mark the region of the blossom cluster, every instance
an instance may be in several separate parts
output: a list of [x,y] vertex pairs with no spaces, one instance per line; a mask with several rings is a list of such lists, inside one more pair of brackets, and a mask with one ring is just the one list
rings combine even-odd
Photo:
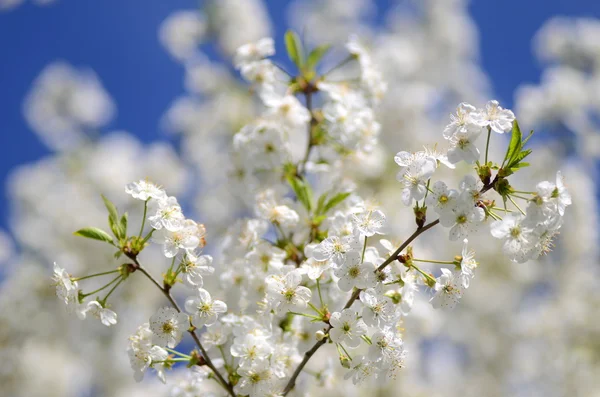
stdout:
[[[128,352],[135,379],[141,381],[147,368],[154,368],[163,382],[167,371],[180,361],[199,369],[195,381],[212,378],[231,396],[284,396],[291,392],[304,395],[303,382],[297,382],[309,359],[326,344],[355,385],[369,379],[394,379],[405,365],[406,352],[403,328],[420,292],[426,293],[433,308],[453,309],[471,283],[478,264],[467,239],[487,225],[493,237],[503,240],[503,250],[511,261],[523,262],[549,251],[571,199],[559,174],[556,183],[540,182],[534,191],[521,191],[511,187],[511,176],[529,164],[522,161],[530,154],[513,113],[491,100],[483,110],[463,102],[442,133],[450,148],[397,153],[399,200],[413,209],[416,229],[401,245],[382,238],[390,228],[381,206],[362,197],[354,183],[329,183],[322,171],[339,172],[345,158],[372,150],[380,129],[373,110],[387,88],[366,48],[353,37],[347,45],[350,56],[332,69],[342,68],[346,63],[357,62],[360,77],[343,81],[329,81],[330,72],[319,73],[318,64],[329,48],[316,46],[306,57],[306,48],[292,31],[285,34],[288,54],[300,72],[295,77],[268,59],[274,52],[274,42],[268,38],[240,47],[233,63],[252,84],[266,110],[256,120],[246,125],[233,137],[234,154],[243,171],[240,179],[253,203],[253,216],[239,220],[230,227],[220,243],[217,272],[211,256],[202,254],[206,231],[203,225],[185,217],[177,199],[146,179],[126,185],[125,192],[144,203],[140,234],[129,234],[127,214],[120,215],[114,205],[104,197],[113,236],[97,228],[83,228],[75,234],[107,243],[118,249],[114,256],[128,260],[116,270],[74,279],[59,268],[54,272],[58,295],[70,306],[82,305],[82,298],[115,284],[105,297],[86,309],[103,317],[103,323],[114,323],[105,306],[113,290],[133,274],[146,276],[165,296],[173,306],[160,308],[130,339]],[[438,224],[449,229],[449,240],[463,242],[454,256],[443,261],[420,257],[412,242]],[[170,265],[159,283],[140,262],[138,255],[152,242],[158,244]],[[461,176],[458,188],[452,190],[444,180],[433,180],[442,165],[457,174],[461,160],[475,171]],[[91,294],[81,292],[76,281],[118,272],[117,278]],[[511,135],[503,162],[494,162],[488,156],[492,135]],[[214,274],[221,289],[229,291],[227,303],[214,298],[205,287],[219,288],[203,281]],[[182,310],[170,291],[181,282],[191,291]],[[188,353],[175,350],[187,331],[198,348]],[[296,143],[304,136],[306,151],[298,154]],[[478,137],[488,134],[484,150],[478,150]],[[422,263],[448,265],[435,272]],[[524,212],[515,200],[522,200],[528,205]],[[144,235],[146,223],[151,229]]]

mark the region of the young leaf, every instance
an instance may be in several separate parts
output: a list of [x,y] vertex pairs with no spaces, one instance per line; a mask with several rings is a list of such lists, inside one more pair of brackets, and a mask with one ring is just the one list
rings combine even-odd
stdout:
[[108,242],[114,245],[113,238],[109,234],[102,230],[98,228],[92,227],[87,227],[89,228],[84,228],[74,232],[74,235],[97,240],[102,241]]
[[296,196],[306,209],[310,212],[312,205],[312,191],[303,180],[295,176],[289,176],[287,179]]
[[510,164],[514,155],[520,153],[522,145],[521,140],[522,142],[522,135],[517,121],[514,119],[511,138],[505,157],[504,162],[508,162]]
[[288,30],[285,35],[285,42],[288,55],[290,59],[299,69],[302,68],[304,61],[304,57],[302,44],[300,39],[298,35],[292,30]]
[[128,213],[124,213],[120,219],[119,228],[121,239],[125,239],[127,237],[128,217]]
[[323,213],[325,214],[326,213],[333,208],[341,203],[348,197],[351,195],[351,192],[346,192],[344,193],[339,193],[330,199],[325,205],[323,209]]
[[529,155],[532,151],[531,149],[527,149],[527,150],[522,151],[514,157],[507,167],[510,168],[515,166],[518,164]]
[[323,211],[322,211],[325,204],[325,202],[327,198],[327,193],[323,193],[319,198],[317,204],[316,211],[315,209],[315,214],[317,214],[318,215],[323,213]]
[[109,215],[109,225],[115,236],[119,239],[121,239],[121,236],[119,228],[119,217],[118,212],[114,204],[103,195],[101,196],[108,211]]
[[331,47],[328,43],[317,47],[313,49],[310,53],[307,58],[306,67],[309,70],[314,70],[316,66],[327,52],[328,52]]

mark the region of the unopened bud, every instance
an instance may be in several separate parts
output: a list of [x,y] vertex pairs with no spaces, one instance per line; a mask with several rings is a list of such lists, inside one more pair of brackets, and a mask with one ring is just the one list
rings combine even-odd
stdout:
[[344,356],[340,356],[340,363],[342,366],[343,367],[349,369],[351,366],[351,361],[347,356],[343,355]]
[[319,330],[315,333],[315,337],[317,341],[319,341],[323,340],[326,336],[325,332],[321,331],[323,330]]

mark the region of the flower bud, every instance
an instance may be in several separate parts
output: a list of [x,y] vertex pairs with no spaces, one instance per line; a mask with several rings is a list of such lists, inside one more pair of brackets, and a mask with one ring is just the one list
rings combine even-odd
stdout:
[[318,342],[319,341],[323,340],[326,336],[326,335],[322,330],[318,330],[315,334],[315,338]]

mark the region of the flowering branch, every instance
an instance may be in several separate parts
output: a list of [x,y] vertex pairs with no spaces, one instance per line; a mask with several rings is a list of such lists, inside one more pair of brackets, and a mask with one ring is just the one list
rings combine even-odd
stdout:
[[[205,363],[213,372],[221,385],[232,397],[236,396],[231,385],[223,377],[214,365],[198,337],[195,331],[195,327],[190,327],[187,332],[192,336],[194,341],[200,350]],[[132,258],[136,266],[136,270],[138,270],[144,274],[165,296],[176,310],[180,313],[183,312],[177,303],[170,293],[168,288],[161,286],[157,280],[144,268],[140,264],[136,258]]]

